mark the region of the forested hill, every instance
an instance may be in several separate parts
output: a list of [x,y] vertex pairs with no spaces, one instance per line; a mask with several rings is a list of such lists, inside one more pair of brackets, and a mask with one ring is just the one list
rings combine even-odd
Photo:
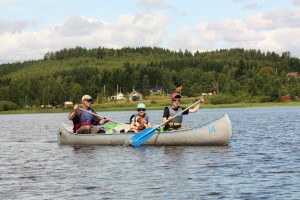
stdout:
[[69,100],[78,102],[83,94],[101,97],[105,96],[116,95],[117,86],[126,95],[134,89],[145,95],[149,95],[149,89],[155,86],[163,87],[167,91],[174,91],[177,84],[182,83],[184,88],[182,94],[186,96],[198,96],[202,93],[212,92],[218,90],[218,94],[238,96],[258,96],[274,100],[278,100],[280,96],[285,94],[300,95],[300,89],[299,76],[287,76],[289,72],[300,72],[300,60],[291,56],[288,51],[280,55],[273,52],[262,52],[258,50],[245,50],[241,48],[231,49],[225,49],[208,52],[200,52],[192,53],[187,50],[183,51],[172,51],[167,49],[146,47],[134,48],[110,49],[101,47],[93,49],[79,47],[46,53],[43,59],[16,63],[0,64],[0,101],[20,106],[18,107],[46,104],[57,105]]

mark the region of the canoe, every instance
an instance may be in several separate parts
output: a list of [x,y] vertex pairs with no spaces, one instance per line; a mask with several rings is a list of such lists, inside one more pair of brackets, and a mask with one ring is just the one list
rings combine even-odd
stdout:
[[[227,114],[225,114],[217,119],[204,125],[199,127],[189,128],[183,128],[179,130],[169,131],[164,131],[162,132],[156,131],[154,135],[142,145],[144,146],[226,146],[230,141],[232,137],[232,126],[229,118]],[[128,130],[129,125],[122,125],[116,128],[108,133],[102,134],[73,134],[72,126],[65,124],[61,124],[58,135],[58,143],[62,145],[66,144],[71,145],[109,145],[113,146],[116,145],[127,146],[131,145],[131,137],[136,133],[120,133]]]

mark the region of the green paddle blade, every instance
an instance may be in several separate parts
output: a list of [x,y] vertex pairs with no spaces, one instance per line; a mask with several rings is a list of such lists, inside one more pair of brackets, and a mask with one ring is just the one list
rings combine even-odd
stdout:
[[123,125],[125,124],[120,122],[116,124],[108,124],[104,126],[105,130],[111,131],[112,130],[116,127],[122,125]]

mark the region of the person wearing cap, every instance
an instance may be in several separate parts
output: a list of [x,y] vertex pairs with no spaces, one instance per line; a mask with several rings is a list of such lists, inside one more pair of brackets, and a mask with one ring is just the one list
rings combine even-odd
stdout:
[[[74,104],[73,111],[69,114],[68,119],[73,121],[74,127],[73,129],[74,133],[81,134],[96,134],[100,132],[104,132],[102,128],[96,125],[101,125],[106,123],[110,121],[110,119],[108,118],[104,118],[102,119],[97,116],[95,111],[90,107],[92,103],[93,98],[89,95],[84,95],[82,98],[82,106],[77,105],[79,104]],[[83,111],[86,110],[87,112]],[[91,114],[94,113],[95,115]]]
[[202,98],[199,100],[199,104],[197,104],[194,108],[190,109],[188,109],[181,114],[177,116],[174,119],[173,115],[174,116],[178,113],[186,109],[180,106],[181,95],[177,93],[173,93],[171,96],[172,103],[170,106],[166,106],[164,110],[163,119],[163,123],[167,122],[165,125],[164,130],[166,130],[177,129],[181,127],[183,119],[183,115],[187,115],[190,113],[194,113],[198,111],[200,107],[201,104],[205,102],[204,101]]
[[138,113],[132,116],[131,117],[130,129],[136,132],[140,132],[145,129],[151,127],[151,124],[149,120],[149,116],[145,113],[146,109],[146,105],[143,103],[139,103],[137,107],[137,109]]

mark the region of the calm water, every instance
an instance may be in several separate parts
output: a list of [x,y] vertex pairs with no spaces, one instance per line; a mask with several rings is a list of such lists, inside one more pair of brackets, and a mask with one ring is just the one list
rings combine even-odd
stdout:
[[[194,125],[196,121],[203,124],[227,112],[232,122],[234,136],[229,146],[223,147],[141,147],[137,148],[127,147],[85,147],[61,146],[57,144],[57,135],[60,122],[67,122],[68,113],[52,114],[0,115],[1,126],[0,149],[0,199],[7,199],[296,199],[300,199],[300,107],[265,107],[261,108],[213,109],[203,109],[194,114],[186,115],[184,121],[185,125]],[[103,116],[110,117],[115,121],[126,122],[132,112],[97,112]],[[161,124],[162,111],[149,111],[150,118],[153,124]]]

